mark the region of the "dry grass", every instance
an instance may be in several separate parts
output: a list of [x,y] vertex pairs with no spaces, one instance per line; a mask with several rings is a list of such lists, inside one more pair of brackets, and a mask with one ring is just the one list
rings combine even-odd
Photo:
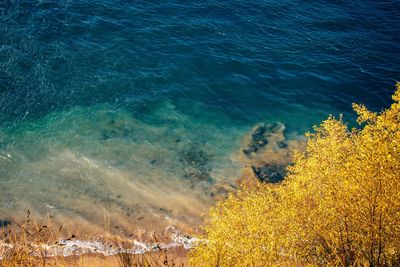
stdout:
[[28,210],[26,218],[23,223],[5,220],[0,220],[0,257],[0,266],[68,266],[112,266],[133,267],[162,266],[169,267],[188,266],[186,251],[182,248],[178,248],[170,250],[159,250],[142,254],[133,254],[133,248],[132,241],[126,240],[120,237],[113,237],[105,232],[104,235],[108,238],[107,242],[112,244],[113,247],[118,248],[118,253],[114,256],[105,256],[102,254],[88,254],[64,257],[51,255],[49,249],[49,245],[64,246],[58,242],[61,240],[73,240],[77,238],[77,235],[68,231],[62,226],[55,227],[48,222],[51,220],[45,220],[39,221],[31,219],[31,215]]
[[[54,244],[59,238],[63,228],[61,226],[57,232],[53,231],[51,227],[43,222],[32,221],[29,210],[27,213],[26,220],[21,224],[16,222],[8,221],[2,225],[1,234],[2,240],[1,255],[2,257],[1,262],[1,266],[49,266],[47,251],[45,248],[45,244]],[[60,262],[57,266],[62,265],[62,262]]]
[[130,249],[128,243],[119,243],[118,246],[120,248],[120,252],[116,256],[119,262],[119,266],[126,267],[148,267],[152,266],[163,267],[161,266],[169,267],[188,266],[186,258],[186,253],[183,253],[177,250],[169,251],[164,250],[160,250],[149,253],[139,254],[135,254],[129,253]]

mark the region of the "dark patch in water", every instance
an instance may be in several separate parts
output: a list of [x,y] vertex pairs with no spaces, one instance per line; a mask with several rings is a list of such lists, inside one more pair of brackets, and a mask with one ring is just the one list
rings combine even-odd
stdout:
[[184,172],[183,177],[187,179],[191,179],[199,181],[206,181],[213,184],[213,179],[210,175],[212,169],[209,163],[212,156],[208,154],[199,148],[194,146],[190,146],[190,147],[182,152],[182,156],[180,160],[183,166]]
[[[256,127],[251,135],[250,143],[247,148],[242,150],[245,155],[249,157],[254,153],[258,152],[267,146],[271,141],[271,136],[276,135],[283,134],[284,129],[284,125],[280,123],[273,123],[271,124],[262,124]],[[287,146],[286,140],[283,140],[276,143],[279,148],[286,148]]]
[[266,127],[263,125],[261,125],[257,127],[251,137],[251,143],[247,149],[243,149],[243,152],[248,156],[249,156],[253,153],[255,153],[261,148],[268,144],[268,140],[266,139],[264,135],[266,131]]
[[111,138],[112,138],[111,134],[107,132],[102,132],[101,135],[100,140],[105,141]]
[[288,144],[284,141],[280,141],[282,142],[278,142],[277,144],[279,148],[287,148],[288,146]]
[[287,173],[286,168],[290,162],[289,158],[293,148],[289,146],[289,142],[286,138],[285,133],[285,125],[281,123],[274,123],[270,124],[261,124],[254,128],[250,136],[247,146],[242,151],[247,160],[250,164],[251,169],[255,177],[262,182],[277,183],[283,180]]
[[286,166],[284,165],[272,164],[266,164],[260,167],[253,166],[251,167],[255,176],[262,182],[275,183],[281,182],[284,178],[286,174]]

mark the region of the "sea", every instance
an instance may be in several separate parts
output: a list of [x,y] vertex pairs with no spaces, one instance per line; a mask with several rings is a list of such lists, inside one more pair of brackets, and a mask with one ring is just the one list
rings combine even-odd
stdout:
[[[349,127],[357,127],[351,106],[353,102],[364,103],[371,111],[380,111],[392,104],[391,96],[400,77],[400,0],[305,0],[158,1],[124,0],[0,0],[0,225],[23,221],[28,216],[34,216],[87,233],[98,233],[106,229],[121,234],[155,232],[172,227],[184,231],[196,231],[206,217],[210,206],[238,188],[238,181],[244,178],[243,169],[251,165],[252,155],[266,143],[257,136],[277,127],[270,135],[279,135],[279,150],[289,147],[284,142],[304,142],[304,134],[331,115],[338,117],[342,114]],[[278,156],[286,165],[290,162],[291,150]],[[245,150],[249,138],[262,143]],[[273,149],[263,157],[265,162],[274,157]]]

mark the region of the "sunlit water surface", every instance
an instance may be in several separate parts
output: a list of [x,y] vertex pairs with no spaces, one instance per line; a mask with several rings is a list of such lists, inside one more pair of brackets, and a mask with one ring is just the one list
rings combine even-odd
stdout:
[[205,1],[172,1],[162,2],[110,0],[67,0],[63,1],[1,0],[0,5],[0,209],[1,219],[19,220],[25,216],[28,209],[38,217],[48,216],[58,223],[68,223],[88,232],[102,229],[107,221],[118,231],[153,230],[172,225],[182,228],[195,228],[201,221],[201,216],[218,197],[233,188],[244,164],[240,159],[244,138],[257,123],[282,122],[286,127],[286,138],[296,139],[330,114],[344,114],[346,120],[354,120],[351,102],[362,102],[375,111],[388,106],[395,82],[400,76],[400,7],[399,1]]

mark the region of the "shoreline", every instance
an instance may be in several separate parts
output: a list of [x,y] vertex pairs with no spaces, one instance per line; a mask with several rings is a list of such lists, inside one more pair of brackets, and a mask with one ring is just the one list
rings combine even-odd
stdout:
[[[147,243],[135,240],[132,241],[133,247],[128,249],[121,246],[117,247],[100,241],[91,241],[78,239],[74,240],[69,240],[63,239],[59,240],[57,244],[35,244],[31,243],[30,245],[37,248],[38,250],[46,252],[46,257],[54,257],[63,256],[61,257],[79,256],[87,254],[97,254],[105,256],[114,256],[120,253],[135,254],[143,254],[152,252],[156,252],[180,248],[187,250],[191,249],[193,247],[193,243],[199,240],[196,238],[183,235],[179,235],[174,237],[172,242],[168,243],[161,242],[159,243]],[[7,253],[7,250],[15,247],[16,245],[9,244],[4,242],[0,242],[0,249],[3,253],[0,254],[0,260],[3,259],[2,254]],[[41,256],[37,252],[33,252],[33,256]]]
[[[155,264],[170,262],[175,264],[179,263],[179,266],[187,266],[188,262],[188,252],[199,239],[185,234],[176,229],[169,229],[170,233],[169,237],[165,236],[166,240],[159,240],[158,242],[146,241],[130,238],[124,236],[104,234],[104,236],[93,236],[90,238],[79,238],[73,235],[69,238],[54,238],[44,241],[47,234],[53,234],[52,230],[47,228],[42,232],[43,227],[30,230],[22,226],[23,232],[13,232],[16,239],[3,239],[0,243],[0,262],[7,264],[7,261],[15,262],[11,260],[19,257],[21,262],[27,261],[31,263],[53,263],[57,266],[70,266],[67,264],[78,264],[78,266],[98,266],[101,261],[101,266],[117,266],[121,265],[125,266],[121,261],[129,260],[135,262],[151,262]],[[6,237],[6,232],[11,233],[12,229],[4,226],[2,235]],[[35,236],[30,240],[26,239],[28,236]],[[26,255],[25,259],[20,255]],[[35,231],[32,235],[31,230]]]
[[[199,225],[194,224],[188,225],[170,225],[160,228],[155,227],[141,228],[139,225],[132,231],[118,227],[119,220],[114,221],[104,211],[104,228],[100,227],[94,231],[85,231],[84,224],[79,224],[79,232],[76,224],[69,229],[68,223],[61,224],[58,232],[53,232],[58,236],[39,242],[30,242],[26,248],[35,256],[44,255],[51,258],[58,257],[78,257],[89,254],[94,257],[113,257],[119,254],[141,255],[173,250],[181,248],[187,252],[199,240],[191,236],[199,234]],[[214,185],[212,198],[216,201],[223,199],[231,192],[235,192],[240,185],[250,185],[259,182],[276,183],[281,181],[285,175],[287,166],[291,161],[293,150],[302,150],[305,143],[303,139],[299,137],[294,139],[287,137],[285,125],[278,122],[273,124],[261,123],[256,125],[244,136],[240,150],[234,154],[232,160],[239,163],[242,167],[240,177],[234,181],[234,185],[222,182]],[[59,221],[55,224],[51,223],[54,217],[47,219],[51,220],[32,224],[29,211],[24,224],[20,225],[13,220],[9,221],[26,231],[23,227],[42,229],[46,224],[51,228],[64,220]],[[3,256],[7,249],[12,250],[12,246],[3,242],[0,246]],[[160,208],[166,220],[168,214],[166,210]],[[78,235],[72,234],[73,228]],[[69,238],[60,238],[63,236],[72,236]],[[196,217],[201,220],[203,215]],[[62,227],[66,228],[61,231]]]

